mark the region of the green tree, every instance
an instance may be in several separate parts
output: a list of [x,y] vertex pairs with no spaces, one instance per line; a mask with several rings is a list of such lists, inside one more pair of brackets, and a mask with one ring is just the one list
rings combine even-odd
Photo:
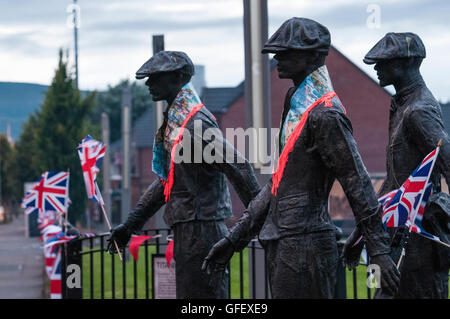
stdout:
[[0,134],[0,202],[2,205],[10,199],[12,194],[11,190],[8,186],[8,173],[7,166],[8,168],[8,163],[12,154],[12,149],[9,143],[7,138],[4,134]]
[[32,154],[37,154],[37,147],[36,142],[37,138],[37,134],[36,130],[37,126],[37,120],[38,112],[30,115],[27,122],[24,123],[22,132],[19,139],[15,144],[10,160],[7,162],[8,180],[8,187],[12,192],[16,199],[20,200],[24,195],[24,183],[36,181],[42,172],[37,169],[37,162],[38,158]]
[[40,110],[36,111],[28,120],[17,144],[16,165],[26,169],[22,172],[16,172],[18,179],[22,182],[37,180],[42,172],[49,171],[63,171],[70,170],[70,196],[72,203],[69,209],[69,220],[73,223],[82,217],[86,204],[86,192],[80,162],[76,148],[83,138],[88,134],[99,140],[97,125],[89,123],[89,115],[95,105],[96,99],[96,93],[87,94],[84,98],[76,87],[74,80],[68,72],[67,61],[63,58],[62,49],[59,56],[58,67]]
[[108,86],[107,90],[103,92],[99,92],[97,95],[98,98],[96,107],[91,114],[91,120],[94,124],[99,121],[102,111],[109,115],[111,132],[110,135],[111,142],[118,141],[121,137],[121,118],[122,92],[125,86],[130,86],[132,101],[132,124],[148,109],[152,106],[152,99],[146,86],[133,82],[130,84],[128,80],[122,80],[120,83],[114,86]]

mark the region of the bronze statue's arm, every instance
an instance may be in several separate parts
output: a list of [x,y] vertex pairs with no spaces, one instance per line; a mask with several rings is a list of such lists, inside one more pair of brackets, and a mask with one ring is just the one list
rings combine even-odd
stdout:
[[261,190],[259,183],[258,183],[252,166],[245,157],[240,154],[234,146],[229,143],[226,139],[222,137],[220,142],[223,146],[225,152],[222,163],[213,163],[212,166],[224,173],[227,177],[227,178],[233,186],[245,207],[248,207],[249,204]]
[[207,163],[213,169],[224,173],[233,186],[245,207],[247,207],[252,199],[259,193],[261,189],[258,183],[252,167],[246,158],[241,155],[239,151],[224,138],[220,129],[217,124],[203,114],[200,114],[199,119],[202,119],[202,136],[199,135],[200,131],[190,127],[194,152],[201,152],[203,155],[205,148],[209,148],[207,154],[214,153],[213,159],[203,158],[202,161]]
[[246,247],[251,240],[259,233],[264,223],[268,213],[270,205],[271,193],[271,180],[262,189],[259,193],[250,203],[241,217],[231,229],[227,238],[233,245],[235,251],[239,251]]
[[389,237],[382,227],[381,216],[381,207],[379,204],[368,173],[363,163],[357,148],[357,145],[352,135],[352,129],[351,124],[346,116],[336,111],[331,110],[310,116],[310,122],[313,129],[313,134],[314,138],[313,145],[320,155],[324,164],[333,171],[336,177],[342,186],[354,214],[358,229],[365,238],[368,254],[372,257],[378,255],[390,253]]
[[138,202],[132,212],[128,215],[127,219],[124,224],[131,233],[133,233],[140,230],[148,219],[154,215],[165,203],[164,191],[164,187],[162,181],[158,177],[147,189],[145,193],[141,196]]
[[261,192],[252,200],[242,216],[232,228],[229,234],[220,240],[211,248],[202,265],[202,270],[203,270],[210,274],[213,271],[223,271],[226,266],[232,257],[235,251],[240,251],[245,248],[255,235],[259,233],[266,218],[268,212],[271,195],[271,183],[267,183],[263,188]]

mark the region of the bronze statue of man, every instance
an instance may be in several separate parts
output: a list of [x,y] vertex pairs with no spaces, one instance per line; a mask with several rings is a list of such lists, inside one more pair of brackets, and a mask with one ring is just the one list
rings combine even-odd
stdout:
[[328,197],[335,178],[343,187],[355,215],[358,226],[367,238],[368,252],[374,262],[381,267],[382,283],[388,290],[396,291],[399,279],[395,266],[390,257],[389,237],[382,227],[380,209],[376,195],[352,134],[352,127],[341,102],[334,91],[327,69],[324,63],[330,47],[330,34],[327,28],[315,21],[304,18],[291,18],[285,22],[265,44],[262,53],[274,53],[280,78],[287,78],[293,81],[294,86],[288,90],[285,100],[278,143],[280,155],[272,178],[250,204],[229,234],[215,245],[206,258],[202,269],[208,270],[226,264],[235,251],[242,250],[257,233],[266,253],[271,293],[274,298],[333,298],[338,258],[335,228],[328,212]]
[[[430,179],[433,184],[433,195],[424,212],[422,223],[423,228],[430,233],[439,236],[442,241],[449,243],[450,237],[450,197],[441,191],[441,174],[445,177],[447,184],[450,185],[450,141],[443,124],[440,106],[426,85],[420,73],[420,66],[426,55],[425,47],[420,38],[415,33],[387,33],[366,55],[363,62],[374,65],[381,87],[393,85],[396,93],[391,99],[389,123],[389,139],[386,151],[387,176],[379,192],[380,196],[399,188],[421,162],[436,146],[442,140],[440,151]],[[401,276],[399,289],[393,298],[448,298],[448,274],[450,263],[450,249],[412,232],[406,247],[406,253],[400,270]],[[359,256],[358,246],[352,249],[354,240],[359,236],[357,228],[348,241],[344,250],[346,262],[351,267]],[[404,227],[391,227],[388,231],[392,239],[393,249],[398,243],[398,238],[401,238]]]
[[[229,270],[223,267],[210,275],[201,271],[202,262],[213,244],[229,233],[224,220],[232,216],[230,196],[225,177],[231,182],[246,207],[260,189],[251,166],[234,147],[223,138],[215,118],[202,103],[190,81],[194,71],[194,66],[191,60],[184,52],[174,51],[161,51],[148,60],[136,73],[136,79],[149,78],[145,83],[148,87],[154,101],[167,100],[168,107],[164,113],[164,122],[156,133],[153,150],[152,170],[158,175],[156,180],[150,185],[124,223],[114,228],[110,238],[109,251],[114,252],[113,239],[117,242],[121,248],[126,247],[131,235],[141,229],[146,221],[151,217],[166,203],[164,221],[172,228],[174,235],[174,258],[176,262],[176,290],[177,298],[229,298]],[[215,160],[205,160],[203,151],[214,140]]]

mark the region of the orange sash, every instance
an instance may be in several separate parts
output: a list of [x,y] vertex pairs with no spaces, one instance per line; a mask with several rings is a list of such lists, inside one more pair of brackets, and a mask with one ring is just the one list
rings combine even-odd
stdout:
[[191,110],[184,120],[181,126],[173,145],[171,151],[171,156],[168,176],[167,181],[161,180],[163,182],[165,199],[166,203],[168,202],[174,182],[174,167],[175,163],[174,162],[176,151],[177,144],[181,142],[186,124],[204,105],[199,103]]

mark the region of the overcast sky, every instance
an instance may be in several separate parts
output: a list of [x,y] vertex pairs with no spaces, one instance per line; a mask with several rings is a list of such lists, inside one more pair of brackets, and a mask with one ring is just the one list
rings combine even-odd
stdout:
[[[80,88],[85,89],[105,89],[108,84],[113,85],[123,78],[133,79],[134,73],[152,54],[151,38],[153,34],[165,34],[166,50],[179,50],[187,52],[196,64],[205,64],[207,85],[211,87],[238,85],[244,78],[243,6],[241,0],[129,0],[125,1],[111,0],[78,0],[81,10],[81,27],[79,31]],[[444,102],[450,100],[450,0],[393,0],[389,1],[341,0],[268,0],[269,12],[269,36],[286,20],[294,16],[311,18],[327,26],[331,33],[332,44],[371,76],[376,77],[372,66],[363,65],[362,59],[369,49],[388,32],[415,32],[422,38],[428,54],[422,65],[422,74],[429,87],[436,97]],[[73,30],[66,25],[70,14],[65,11],[73,0],[0,0],[0,81],[32,82],[49,85],[57,63],[58,48],[68,48],[73,56]],[[379,10],[379,27],[372,23],[378,11],[372,11],[373,3]]]

